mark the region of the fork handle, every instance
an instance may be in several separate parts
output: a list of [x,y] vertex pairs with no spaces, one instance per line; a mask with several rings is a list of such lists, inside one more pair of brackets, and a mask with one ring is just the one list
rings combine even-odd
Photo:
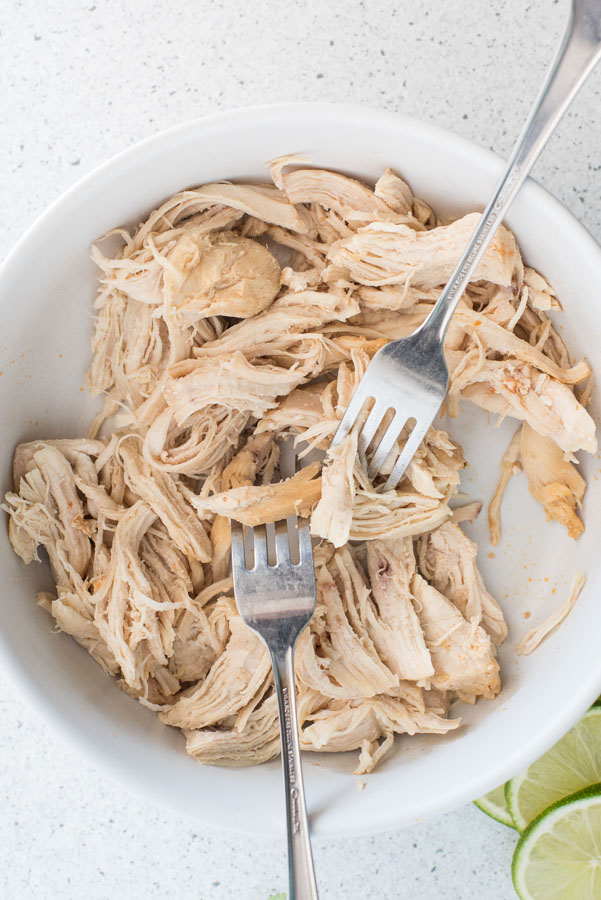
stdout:
[[429,317],[420,329],[442,342],[452,316],[477,265],[493,237],[505,214],[549,138],[577,92],[601,56],[601,5],[598,0],[572,0],[569,20],[560,46],[522,132],[515,146],[504,173],[473,234],[464,253]]
[[301,763],[295,694],[293,647],[271,653],[274,675],[275,688],[278,700],[282,749],[282,761],[286,802],[289,877],[289,900],[318,900],[310,841]]

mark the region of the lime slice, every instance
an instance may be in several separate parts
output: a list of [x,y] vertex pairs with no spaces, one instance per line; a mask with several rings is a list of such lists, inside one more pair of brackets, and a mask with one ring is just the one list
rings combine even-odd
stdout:
[[477,807],[489,816],[499,822],[510,827],[515,828],[515,826],[507,805],[505,795],[505,786],[502,785],[475,801],[474,802]]
[[507,805],[516,827],[521,831],[550,805],[575,792],[595,783],[601,782],[601,707],[593,707],[585,715],[567,734],[546,753],[523,772],[511,779],[505,787]]
[[601,784],[596,784],[559,801],[544,812],[530,824],[518,842],[513,858],[512,871],[514,886],[521,900],[591,900],[601,897]]

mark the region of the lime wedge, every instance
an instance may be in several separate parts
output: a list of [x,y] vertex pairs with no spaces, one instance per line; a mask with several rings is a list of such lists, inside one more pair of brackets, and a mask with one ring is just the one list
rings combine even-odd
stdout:
[[515,826],[507,805],[505,795],[505,785],[501,786],[488,793],[474,802],[479,809],[495,820],[509,827],[515,828]]
[[518,842],[513,858],[512,871],[514,886],[521,900],[591,900],[601,897],[601,784],[596,784],[559,801],[544,812],[530,824]]
[[507,805],[516,827],[522,832],[545,808],[565,797],[590,785],[601,782],[601,707],[593,707],[585,715],[558,743],[527,769],[507,782],[505,789]]

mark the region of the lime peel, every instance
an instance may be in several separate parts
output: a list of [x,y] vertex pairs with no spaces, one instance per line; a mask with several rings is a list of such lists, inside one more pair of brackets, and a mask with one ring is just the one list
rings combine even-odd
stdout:
[[601,783],[597,783],[560,800],[545,810],[529,825],[521,836],[514,853],[512,865],[512,876],[515,889],[521,900],[579,900],[601,896],[601,842],[597,836],[601,834]]
[[577,724],[548,751],[524,771],[508,781],[505,788],[506,803],[517,830],[522,831],[545,809],[565,797],[601,781],[601,707],[596,706],[591,708]]
[[505,792],[505,785],[500,786],[482,797],[474,801],[474,804],[484,813],[495,820],[511,828],[516,828],[506,803]]

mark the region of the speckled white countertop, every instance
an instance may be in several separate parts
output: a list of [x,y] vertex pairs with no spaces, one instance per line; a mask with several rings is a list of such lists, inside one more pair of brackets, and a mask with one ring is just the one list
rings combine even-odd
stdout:
[[[7,0],[0,10],[0,209],[0,257],[44,207],[80,176],[117,151],[168,126],[218,109],[277,100],[351,101],[380,106],[428,119],[506,155],[517,134],[556,42],[567,8],[567,0],[454,0],[453,4],[434,0],[180,0],[176,5],[152,0]],[[201,826],[143,802],[103,779],[47,732],[8,685],[0,684],[0,895],[7,900],[150,900],[155,897],[182,900],[263,900],[286,887],[284,843]],[[323,900],[509,900],[513,895],[509,872],[514,835],[469,806],[434,820],[389,835],[315,843],[316,866]],[[592,76],[536,169],[536,177],[601,239],[601,70]]]

